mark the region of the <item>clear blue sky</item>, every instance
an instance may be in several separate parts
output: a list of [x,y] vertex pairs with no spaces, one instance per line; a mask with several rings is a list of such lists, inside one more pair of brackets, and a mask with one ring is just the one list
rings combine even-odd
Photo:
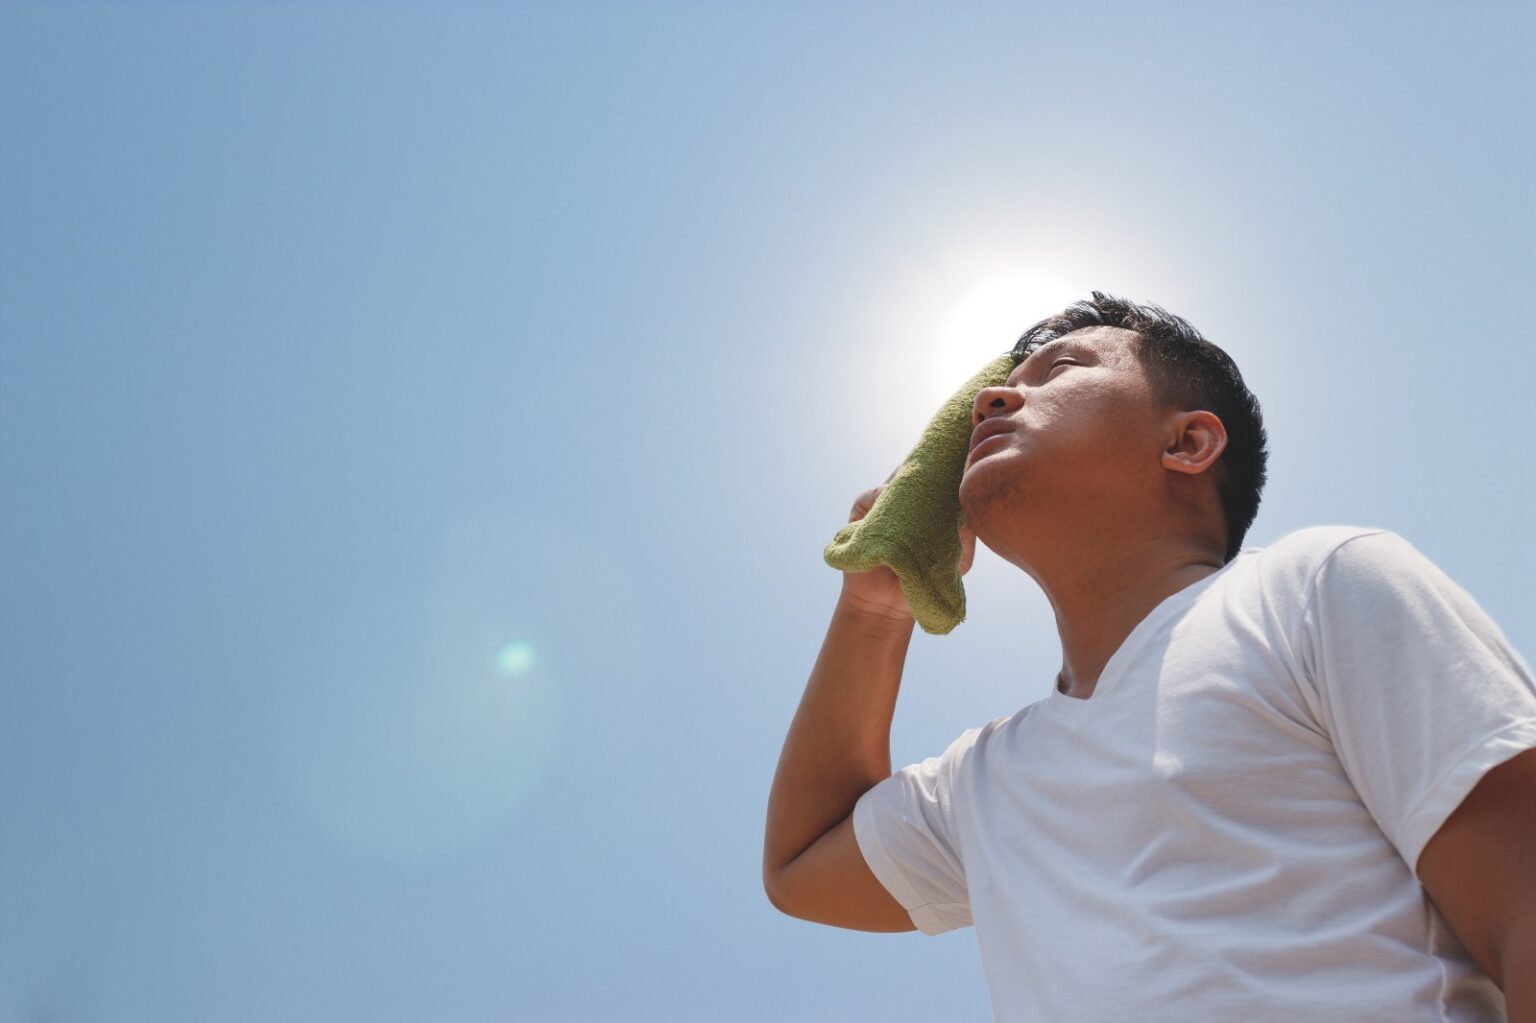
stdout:
[[[1381,525],[1408,538],[1475,596],[1529,661],[1536,653],[1532,296],[1536,278],[1536,9],[1527,4],[1353,3],[178,5],[5,2],[0,13],[0,1019],[26,1021],[981,1021],[989,1012],[971,929],[936,938],[833,930],[778,915],[760,889],[763,820],[772,773],[841,582],[821,556],[857,493],[884,480],[945,396],[1027,325],[1097,288],[1179,312],[1233,355],[1265,408],[1272,475],[1249,545],[1318,523]],[[968,580],[969,620],[948,636],[915,635],[891,741],[896,767],[939,752],[961,731],[1045,697],[1062,653],[1047,603],[1030,579],[983,548]]]

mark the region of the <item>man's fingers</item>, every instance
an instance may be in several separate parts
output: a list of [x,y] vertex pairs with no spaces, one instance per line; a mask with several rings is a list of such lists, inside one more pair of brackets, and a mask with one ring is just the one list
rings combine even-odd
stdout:
[[850,521],[857,520],[867,514],[872,507],[881,491],[885,488],[884,484],[862,492],[853,504]]

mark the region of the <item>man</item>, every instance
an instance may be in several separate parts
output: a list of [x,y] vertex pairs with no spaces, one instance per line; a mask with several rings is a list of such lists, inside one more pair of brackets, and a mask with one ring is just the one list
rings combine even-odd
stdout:
[[[1260,408],[1228,356],[1178,316],[1099,293],[1032,327],[1018,342],[1025,359],[1004,384],[976,395],[972,446],[961,482],[963,572],[979,539],[1042,586],[1054,611],[1064,657],[1049,697],[961,735],[940,755],[891,773],[888,732],[914,621],[890,569],[848,574],[776,771],[767,816],[763,884],[774,907],[797,918],[858,930],[942,932],[974,924],[996,1020],[1492,1020],[1536,1021],[1536,691],[1529,667],[1471,597],[1400,536],[1383,529],[1331,525],[1298,530],[1267,547],[1242,546],[1258,507],[1267,458]],[[860,495],[850,520],[864,516],[882,487]]]

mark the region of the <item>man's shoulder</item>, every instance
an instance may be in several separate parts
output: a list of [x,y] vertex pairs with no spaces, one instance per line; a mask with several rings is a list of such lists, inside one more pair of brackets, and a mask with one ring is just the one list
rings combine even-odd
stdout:
[[[1322,567],[1342,549],[1356,541],[1369,537],[1379,538],[1376,542],[1397,546],[1406,544],[1399,535],[1383,527],[1338,524],[1305,527],[1288,532],[1266,546],[1244,547],[1243,552],[1262,562],[1264,575],[1271,579],[1285,579],[1303,592],[1310,589]],[[1374,541],[1366,540],[1367,546]]]
[[1325,558],[1346,543],[1359,537],[1378,534],[1397,535],[1383,527],[1339,524],[1335,525],[1320,525],[1300,528],[1287,533],[1261,550],[1272,551],[1291,557],[1318,557]]

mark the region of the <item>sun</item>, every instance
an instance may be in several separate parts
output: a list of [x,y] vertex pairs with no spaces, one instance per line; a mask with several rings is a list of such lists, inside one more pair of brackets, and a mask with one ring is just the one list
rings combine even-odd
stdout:
[[1025,329],[1042,319],[1061,311],[1084,296],[1061,281],[1036,274],[996,275],[973,288],[951,316],[940,351],[940,363],[934,385],[934,396],[939,402],[951,395],[987,363],[1011,349]]

